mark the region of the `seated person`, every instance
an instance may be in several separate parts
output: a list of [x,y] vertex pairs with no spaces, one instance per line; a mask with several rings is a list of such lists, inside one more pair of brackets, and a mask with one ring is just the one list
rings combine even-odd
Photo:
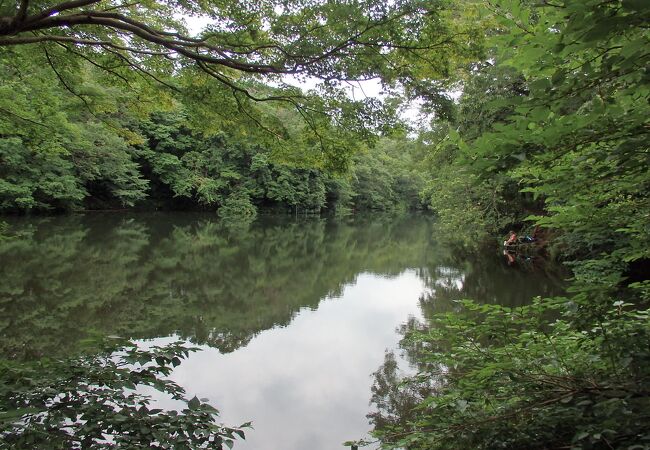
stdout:
[[504,246],[508,246],[513,245],[517,243],[517,236],[515,232],[511,230],[509,233],[509,236],[507,240],[505,241],[504,242]]

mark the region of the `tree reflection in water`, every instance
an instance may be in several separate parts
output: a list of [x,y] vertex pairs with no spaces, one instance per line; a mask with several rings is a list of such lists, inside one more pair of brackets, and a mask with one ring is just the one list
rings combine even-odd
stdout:
[[[420,411],[428,398],[435,398],[437,390],[444,386],[446,377],[455,369],[428,360],[422,346],[432,344],[424,340],[408,338],[416,332],[426,333],[428,329],[428,319],[439,313],[458,312],[462,308],[458,300],[472,299],[480,303],[516,307],[529,303],[534,296],[550,297],[564,293],[563,271],[540,258],[528,260],[528,265],[513,266],[496,255],[492,258],[477,254],[464,255],[451,251],[449,246],[439,243],[441,247],[449,250],[435,265],[422,269],[419,273],[430,290],[419,299],[425,318],[424,322],[412,317],[399,328],[401,357],[410,365],[405,368],[394,352],[386,352],[384,364],[373,374],[371,405],[374,409],[367,415],[375,430],[380,430],[384,437],[391,436],[391,429],[408,429],[407,423],[416,423]],[[439,348],[427,348],[426,353],[448,351],[443,342],[438,342]],[[394,435],[395,440],[404,436]]]
[[384,218],[350,221],[316,219],[266,218],[250,226],[229,227],[212,216],[188,214],[98,215],[12,220],[12,231],[20,236],[0,243],[0,311],[1,354],[12,358],[31,359],[43,356],[73,353],[81,340],[92,335],[118,335],[131,339],[150,338],[175,334],[197,344],[207,344],[227,353],[245,345],[261,330],[287,325],[301,308],[316,308],[323,297],[336,295],[363,270],[393,276],[410,267],[422,267],[430,256],[431,239],[428,220],[416,217]]
[[[468,297],[487,303],[518,305],[538,294],[549,295],[562,289],[557,277],[544,272],[526,273],[510,266],[493,250],[470,254],[457,252],[434,234],[430,219],[415,216],[358,218],[346,220],[310,218],[265,217],[252,224],[228,224],[206,214],[149,214],[127,215],[96,214],[38,219],[12,218],[12,232],[19,236],[0,243],[0,318],[0,352],[5,359],[33,361],[45,356],[72,356],[82,350],[85,338],[117,335],[131,340],[171,336],[229,353],[248,345],[252,338],[270,328],[288,326],[303,308],[317,310],[322,299],[337,297],[364,272],[392,279],[412,268],[427,287],[419,302],[425,317],[457,308],[455,300]],[[426,378],[406,391],[397,389],[400,379],[400,358],[389,352],[383,367],[376,373],[372,399],[378,408],[369,416],[378,428],[409,418],[416,401],[436,387]],[[418,345],[404,341],[401,345],[407,360],[415,367]],[[400,333],[423,325],[412,318],[402,328]]]

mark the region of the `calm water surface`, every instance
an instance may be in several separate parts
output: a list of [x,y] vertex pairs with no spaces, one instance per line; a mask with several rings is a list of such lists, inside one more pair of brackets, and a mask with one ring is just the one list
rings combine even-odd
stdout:
[[[561,281],[537,259],[521,259],[512,265],[496,251],[469,255],[455,254],[436,239],[428,217],[369,217],[346,220],[263,217],[250,226],[226,227],[209,214],[106,214],[45,218],[6,218],[19,237],[0,243],[0,350],[5,358],[32,359],[47,355],[75,354],[88,336],[118,335],[156,345],[182,339],[201,347],[171,374],[190,394],[208,398],[221,412],[222,421],[232,426],[252,420],[254,428],[235,449],[289,450],[342,448],[343,440],[362,438],[370,427],[367,418],[373,373],[381,366],[386,351],[396,349],[400,338],[398,328],[411,318],[424,319],[433,312],[454,310],[456,298],[473,298],[481,302],[521,305],[534,296],[561,293]],[[179,407],[169,399],[157,398],[165,407]]]

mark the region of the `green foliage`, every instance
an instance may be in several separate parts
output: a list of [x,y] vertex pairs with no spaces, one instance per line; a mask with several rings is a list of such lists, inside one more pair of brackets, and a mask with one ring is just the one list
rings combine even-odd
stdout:
[[[164,196],[159,200],[165,201],[170,190],[176,198],[184,198],[204,206],[218,205],[222,210],[229,202],[228,214],[232,215],[238,203],[259,206],[282,206],[292,211],[319,212],[324,208],[353,207],[357,209],[390,210],[397,208],[416,209],[420,207],[418,193],[423,183],[417,160],[411,149],[410,141],[405,138],[382,138],[376,145],[353,158],[349,173],[340,175],[323,168],[321,163],[313,162],[314,166],[294,161],[287,152],[264,146],[257,140],[243,140],[227,131],[208,136],[190,128],[186,116],[172,113],[155,115],[141,126],[149,144],[138,150],[146,170],[150,170],[153,188],[152,197]],[[304,148],[301,152],[304,156],[310,151]]]
[[[44,67],[44,59],[21,48],[20,55],[1,53],[0,109],[3,113],[3,120],[0,124],[0,210],[68,209],[81,207],[89,194],[105,201],[111,199],[117,204],[130,206],[144,197],[148,182],[142,178],[137,165],[132,159],[132,152],[121,132],[113,128],[96,115],[90,114],[85,104],[69,92],[57,87],[57,78],[52,71]],[[97,110],[105,111],[99,114],[107,120],[123,97],[109,88],[96,88],[87,97]],[[87,88],[93,73],[87,73],[80,83],[82,88]],[[17,57],[34,56],[34,61],[24,61]]]
[[[446,76],[482,52],[483,38],[473,25],[458,19],[459,14],[478,14],[471,2],[454,5],[446,1],[412,0],[388,4],[375,0],[334,3],[316,0],[288,6],[285,0],[250,3],[234,1],[128,4],[105,0],[86,4],[33,1],[0,4],[0,107],[6,120],[0,126],[0,211],[107,209],[134,205],[149,197],[151,206],[219,208],[233,192],[246,192],[255,206],[268,201],[297,210],[317,212],[326,206],[325,199],[342,199],[341,211],[348,207],[351,159],[382,136],[402,127],[397,119],[398,93],[426,96],[429,103],[450,105],[444,94]],[[358,208],[384,209],[420,205],[414,194],[421,182],[411,183],[413,170],[392,169],[386,162],[370,162],[364,156],[357,162]],[[389,101],[350,98],[345,89],[352,80],[380,79],[392,97]],[[269,157],[271,174],[266,186],[249,182],[251,158],[260,152]],[[182,15],[210,17],[213,22],[196,37],[188,37]],[[323,83],[307,93],[287,84],[282,75],[318,77]],[[366,165],[379,168],[386,179],[374,187]]]
[[[358,124],[373,117],[366,108],[359,108],[364,102],[342,100],[340,85],[347,82],[381,77],[393,87],[400,81],[410,89],[421,93],[426,89],[439,91],[433,83],[451,72],[457,65],[480,52],[483,37],[469,24],[456,18],[460,14],[476,13],[470,1],[455,5],[443,0],[412,0],[389,3],[377,0],[354,0],[341,3],[313,0],[290,4],[283,0],[268,0],[254,3],[237,0],[204,2],[188,1],[181,3],[160,1],[135,5],[103,0],[85,4],[37,1],[26,4],[0,4],[0,48],[24,47],[63,48],[70,54],[70,64],[82,59],[100,67],[115,78],[127,81],[140,75],[182,89],[183,83],[170,82],[165,76],[181,68],[210,77],[220,89],[231,93],[230,102],[243,103],[252,98],[284,101],[294,105],[311,120],[322,114],[304,107],[292,88],[283,85],[270,95],[256,88],[260,80],[277,82],[280,75],[319,78],[325,82],[319,94],[326,99],[325,111],[337,119]],[[184,21],[184,17],[207,17],[211,22],[195,36],[189,36]]]
[[[482,34],[472,25],[457,19],[459,14],[477,11],[468,1],[457,6],[445,0],[412,0],[389,3],[379,0],[354,0],[341,3],[311,0],[289,5],[285,0],[266,0],[261,2],[223,1],[146,2],[137,5],[111,0],[80,2],[35,1],[0,3],[0,58],[24,64],[38,57],[41,72],[47,72],[71,95],[70,102],[93,112],[128,112],[112,117],[118,122],[133,112],[157,111],[179,103],[187,108],[192,128],[208,134],[227,130],[239,139],[253,134],[292,165],[344,172],[353,153],[399,125],[396,94],[424,95],[433,103],[450,103],[444,95],[445,76],[482,52]],[[393,96],[392,101],[350,98],[347,90],[352,81],[380,80]],[[97,93],[110,89],[115,99],[129,93],[134,100],[126,108],[114,108],[110,98],[98,99]],[[210,23],[198,32],[189,33],[184,19],[190,17],[210,18]],[[307,80],[319,79],[317,88],[304,92],[290,84]]]
[[[431,130],[420,134],[418,142],[428,150],[425,165],[429,174],[427,185],[422,194],[439,219],[440,225],[445,234],[453,230],[466,247],[475,245],[523,220],[531,211],[537,211],[539,206],[521,193],[515,179],[505,170],[487,172],[483,171],[476,159],[466,158],[467,146],[492,127],[504,123],[513,109],[503,105],[505,99],[519,98],[527,92],[521,76],[514,70],[508,67],[477,64],[476,70],[465,83],[462,95],[453,115],[453,120],[433,122]],[[488,154],[485,158],[493,158]]]
[[382,442],[382,448],[434,449],[553,448],[597,449],[620,448],[648,448],[650,444],[647,424],[650,419],[649,372],[650,353],[647,343],[650,336],[650,310],[640,311],[620,301],[604,316],[602,321],[587,330],[578,330],[565,318],[549,319],[564,310],[566,299],[535,300],[532,305],[513,309],[495,305],[481,305],[467,301],[462,302],[463,310],[436,316],[429,327],[414,326],[407,333],[403,345],[418,362],[418,375],[402,378],[396,374],[394,361],[389,357],[381,371],[377,373],[373,400],[380,410],[371,417],[376,425],[375,434]]
[[[649,43],[647,30],[641,25],[650,12],[649,8],[622,2],[609,3],[566,1],[566,9],[544,8],[536,22],[532,20],[527,33],[516,28],[507,38],[517,43],[518,52],[504,48],[502,64],[517,68],[526,79],[531,94],[521,102],[513,102],[514,112],[508,118],[508,124],[483,135],[469,151],[480,160],[487,170],[493,170],[497,159],[515,161],[512,177],[519,180],[523,190],[545,201],[545,212],[532,217],[542,226],[562,230],[565,253],[570,258],[583,260],[588,264],[609,261],[610,269],[600,271],[622,275],[620,262],[628,263],[649,258],[650,243],[647,216],[650,206],[644,193],[649,189],[647,122],[648,112],[649,82],[645,69],[649,56],[643,50]],[[616,285],[606,276],[603,284]],[[549,49],[540,57],[539,48]],[[562,33],[551,32],[558,28]]]
[[[36,2],[0,3],[0,211],[130,206],[150,195],[149,205],[219,209],[222,217],[250,219],[261,205],[306,212],[347,208],[392,210],[428,206],[439,216],[439,228],[454,233],[458,244],[472,245],[507,228],[536,224],[553,232],[552,249],[571,266],[575,278],[565,302],[541,301],[519,311],[466,305],[472,313],[445,319],[429,333],[409,333],[422,374],[393,389],[398,379],[385,369],[383,386],[408,407],[378,426],[378,435],[387,446],[465,448],[572,446],[582,448],[648,446],[640,426],[647,421],[647,339],[648,263],[650,259],[649,87],[648,62],[650,4],[636,0],[474,1],[333,2],[307,1],[293,6],[276,0],[261,2],[162,3],[138,5],[102,1],[78,14],[74,6],[38,17],[52,5]],[[383,104],[346,98],[341,83],[380,76],[388,93],[420,98],[438,119],[417,139],[379,137],[395,127],[396,98]],[[198,236],[179,228],[168,243],[184,242],[189,250],[135,275],[116,271],[116,283],[106,283],[97,305],[156,273],[162,277],[179,264],[192,265],[221,239],[210,223]],[[170,13],[180,8],[190,14],[206,14],[226,26],[212,25],[196,40],[185,39],[183,26]],[[133,267],[148,237],[138,226],[124,229],[131,252],[118,243],[109,254]],[[290,72],[318,77],[326,82],[308,96],[271,76]],[[195,335],[229,349],[247,342],[256,327],[245,328],[224,336],[195,331]],[[32,290],[3,282],[4,303],[28,308]],[[166,295],[198,282],[189,276],[178,281],[178,290],[162,282],[147,299],[164,311]],[[47,286],[34,281],[56,300],[71,297],[66,282]],[[251,299],[270,297],[251,282],[239,290]],[[72,261],[64,257],[49,264],[56,273],[71,273]],[[456,106],[446,92],[461,86],[464,93]],[[78,229],[65,238],[77,244],[86,236]],[[202,294],[188,303],[203,313]],[[149,82],[153,80],[172,89],[164,94]],[[227,321],[229,316],[220,310],[209,319]],[[283,251],[280,243],[262,249]],[[208,287],[219,293],[225,283]],[[19,240],[6,247],[21,250]],[[631,298],[637,309],[621,302]],[[172,36],[157,29],[179,31]]]
[[[107,344],[106,348],[95,355],[64,359],[43,359],[36,362],[19,364],[5,360],[1,360],[0,419],[1,448],[49,448],[56,449],[79,448],[170,448],[187,449],[210,448],[231,448],[236,438],[244,438],[245,424],[238,428],[230,428],[217,423],[218,412],[215,408],[195,397],[187,401],[184,389],[166,378],[174,367],[194,349],[178,343],[144,349],[130,343]],[[146,385],[186,404],[181,411],[151,408],[149,397],[137,391]]]
[[85,197],[85,192],[74,177],[72,164],[58,155],[30,151],[24,144],[20,138],[3,138],[0,142],[0,155],[3,161],[3,175],[0,185],[1,207],[6,210],[17,209],[31,209],[46,207],[50,204],[56,205],[60,202],[64,204],[74,204],[79,202]]
[[418,195],[424,184],[423,176],[418,158],[417,149],[409,139],[402,137],[393,137],[380,140],[376,147],[371,148],[355,157],[352,168],[350,186],[352,190],[353,202],[356,208],[369,210],[420,209],[422,205]]
[[166,190],[170,190],[175,197],[183,197],[204,206],[218,205],[223,211],[219,214],[255,217],[257,204],[272,203],[319,212],[325,205],[325,189],[324,184],[327,174],[319,170],[291,166],[274,160],[271,149],[262,147],[259,142],[249,142],[225,133],[207,136],[187,128],[187,122],[181,114],[155,115],[143,128],[144,135],[148,138],[148,145],[138,152],[153,175],[155,189],[153,197],[162,196],[162,201],[168,200]]
[[428,168],[431,178],[424,193],[443,227],[467,230],[478,237],[533,223],[547,229],[551,248],[574,272],[567,298],[537,300],[529,307],[512,309],[464,303],[465,310],[433,318],[431,323],[408,331],[404,344],[421,372],[417,376],[400,379],[391,360],[378,372],[374,399],[382,411],[375,415],[376,434],[384,447],[416,449],[515,448],[650,449],[646,423],[650,420],[648,345],[648,263],[650,259],[648,111],[649,79],[647,75],[650,7],[646,2],[575,0],[540,3],[509,0],[482,5],[484,13],[491,18],[490,61],[476,64],[464,84],[463,97],[445,124],[438,122],[419,139],[429,149]]
[[237,191],[228,196],[219,210],[219,216],[223,218],[230,219],[236,218],[248,221],[253,219],[257,215],[257,211],[255,207],[251,202],[250,197],[245,192]]
[[[77,61],[69,67],[65,53],[48,51],[47,57],[61,63],[63,68],[53,73],[43,55],[22,49],[1,53],[3,80],[0,86],[0,107],[8,114],[0,129],[0,211],[99,209],[138,206],[161,208],[222,208],[228,202],[231,215],[238,204],[235,199],[249,198],[239,205],[249,205],[239,215],[252,217],[252,207],[268,206],[303,212],[319,212],[325,208],[335,209],[340,199],[342,208],[351,206],[350,174],[346,172],[353,154],[365,147],[364,140],[377,140],[360,128],[356,130],[334,127],[326,116],[321,117],[318,138],[301,120],[299,114],[285,107],[264,104],[257,109],[258,119],[276,117],[275,128],[283,140],[269,138],[268,124],[218,120],[206,112],[200,122],[198,116],[206,106],[181,93],[169,106],[164,94],[143,107],[133,92],[122,93],[108,83],[100,85],[102,71]],[[374,190],[372,196],[359,194],[356,209],[392,209],[398,202],[410,208],[416,206],[414,199],[418,186],[412,182],[413,162],[408,169],[401,167],[409,156],[386,158],[384,149],[363,156],[356,165],[361,176],[354,186],[357,191]],[[383,166],[378,187],[366,187],[377,180],[362,166]],[[224,105],[234,119],[241,114],[233,105]],[[80,92],[71,91],[69,77]],[[34,53],[34,61],[24,60]],[[387,141],[381,141],[379,147],[384,148]],[[159,109],[153,114],[147,107]],[[324,151],[323,144],[333,151]],[[30,71],[33,77],[24,77]]]
[[454,234],[459,244],[468,247],[474,247],[479,243],[486,241],[489,237],[511,222],[513,216],[507,215],[505,202],[501,195],[504,188],[498,181],[492,180],[480,181],[475,174],[465,168],[455,166],[443,166],[438,169],[434,179],[428,181],[426,187],[422,192],[423,197],[428,199],[428,205],[436,214],[438,218],[437,225],[444,235]]
[[424,195],[445,226],[471,229],[471,235],[499,234],[509,228],[521,228],[526,219],[551,230],[561,238],[554,240],[555,251],[573,262],[578,279],[597,264],[602,284],[614,289],[621,279],[630,275],[630,265],[648,260],[650,244],[647,216],[650,206],[644,193],[649,189],[647,122],[649,88],[645,68],[649,56],[640,49],[648,46],[648,32],[641,24],[649,13],[647,8],[622,2],[569,1],[537,8],[525,2],[509,1],[485,7],[485,13],[494,19],[493,36],[488,40],[494,62],[477,64],[464,85],[464,90],[453,120],[447,124],[438,122],[420,138],[431,149],[428,162],[431,178]]

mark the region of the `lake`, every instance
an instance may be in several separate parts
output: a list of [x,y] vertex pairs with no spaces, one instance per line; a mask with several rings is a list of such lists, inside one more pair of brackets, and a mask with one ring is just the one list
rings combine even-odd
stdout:
[[[85,215],[37,218],[5,217],[16,237],[0,243],[0,350],[5,358],[24,360],[77,354],[89,337],[117,335],[149,345],[184,340],[201,348],[172,372],[172,378],[187,389],[189,397],[207,398],[220,411],[223,422],[234,426],[252,420],[246,441],[237,442],[235,449],[293,450],[342,448],[342,442],[367,436],[372,380],[388,351],[399,351],[400,329],[408,320],[424,320],[432,313],[457,309],[455,300],[466,298],[512,306],[525,304],[534,296],[562,293],[561,275],[539,258],[529,257],[510,261],[496,249],[460,255],[435,234],[433,221],[425,216],[365,216],[343,219],[262,215],[254,224],[223,224],[211,213],[97,213]],[[169,408],[179,407],[173,400],[157,398],[158,403]],[[401,360],[402,370],[409,371],[408,362]]]

